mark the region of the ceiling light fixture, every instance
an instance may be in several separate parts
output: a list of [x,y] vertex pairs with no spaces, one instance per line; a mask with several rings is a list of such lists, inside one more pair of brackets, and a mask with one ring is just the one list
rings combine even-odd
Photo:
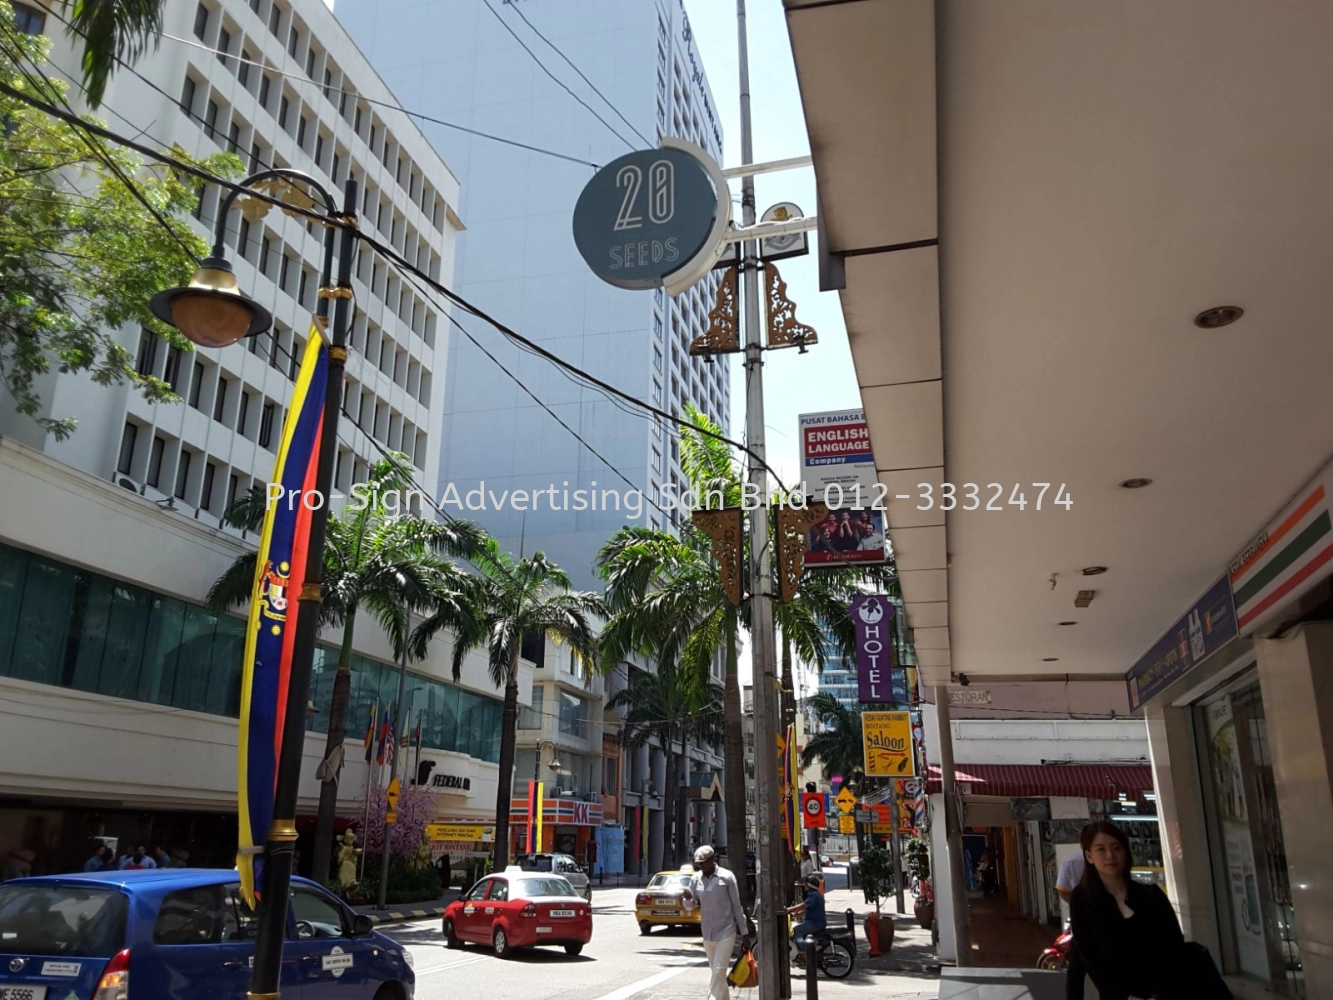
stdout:
[[1152,484],[1153,479],[1137,477],[1124,480],[1119,484],[1122,488],[1129,489],[1140,489]]
[[1091,576],[1100,575],[1106,573],[1109,568],[1105,566],[1089,566],[1082,569],[1082,575],[1087,576]]
[[1057,662],[1059,658],[1057,657],[1045,657],[1041,662]]
[[1210,308],[1199,313],[1194,317],[1194,324],[1198,327],[1204,329],[1216,329],[1233,324],[1243,316],[1244,311],[1241,307],[1228,305]]
[[1073,626],[1078,624],[1078,621],[1069,620],[1067,621],[1060,621],[1058,624],[1061,626]]
[[1080,590],[1077,593],[1074,603],[1076,608],[1085,608],[1089,607],[1095,597],[1096,591],[1092,590]]

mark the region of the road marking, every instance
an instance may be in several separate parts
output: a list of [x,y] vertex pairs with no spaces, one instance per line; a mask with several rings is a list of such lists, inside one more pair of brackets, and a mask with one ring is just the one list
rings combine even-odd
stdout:
[[479,956],[464,959],[440,965],[428,967],[423,969],[415,970],[417,978],[437,972],[448,970],[481,962],[485,960],[485,956],[477,955]]
[[706,960],[699,960],[668,969],[654,975],[629,984],[617,990],[597,998],[595,1000],[626,1000],[636,994],[674,978],[690,968],[706,965]]

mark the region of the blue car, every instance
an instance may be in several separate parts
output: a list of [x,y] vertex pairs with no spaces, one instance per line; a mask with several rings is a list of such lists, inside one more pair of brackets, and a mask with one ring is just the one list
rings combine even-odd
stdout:
[[[121,871],[15,879],[0,885],[0,1000],[245,1000],[254,956],[258,917],[241,899],[236,872],[223,870],[166,869]],[[293,879],[280,986],[283,1000],[412,1000],[415,981],[408,952],[315,883]]]

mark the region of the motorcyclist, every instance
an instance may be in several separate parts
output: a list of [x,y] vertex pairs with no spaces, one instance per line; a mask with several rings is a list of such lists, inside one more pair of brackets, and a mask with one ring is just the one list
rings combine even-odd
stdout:
[[786,909],[786,914],[805,917],[793,929],[793,938],[798,949],[803,949],[807,935],[826,929],[826,913],[824,897],[820,891],[822,880],[820,874],[812,873],[803,879],[805,894],[802,902]]

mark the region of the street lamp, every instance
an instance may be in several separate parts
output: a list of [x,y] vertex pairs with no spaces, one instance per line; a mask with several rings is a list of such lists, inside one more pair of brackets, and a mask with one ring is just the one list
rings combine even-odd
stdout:
[[[222,347],[270,329],[272,314],[239,291],[231,265],[226,259],[225,220],[243,192],[261,192],[304,212],[283,211],[303,219],[319,211],[307,188],[322,198],[325,233],[316,317],[326,323],[331,300],[335,303],[330,339],[323,419],[315,487],[323,497],[331,493],[351,300],[351,274],[356,222],[357,182],[350,178],[344,185],[341,213],[332,195],[309,174],[288,168],[275,168],[250,175],[229,191],[219,208],[212,251],[187,286],[158,293],[151,302],[153,313],[199,346]],[[274,1000],[278,997],[284,937],[297,834],[295,819],[321,595],[323,559],[316,557],[307,561],[306,577],[297,595],[301,605],[294,641],[271,821],[264,849],[263,883],[249,996],[253,1000]],[[308,551],[323,553],[329,506],[323,503],[311,516]],[[243,216],[254,222],[268,214],[272,202],[250,197],[242,207]],[[339,236],[337,286],[332,284],[336,232]]]
[[550,740],[542,740],[537,744],[534,762],[534,781],[540,781],[540,766],[542,750],[547,747],[551,750],[551,756],[548,765],[553,774],[559,772],[562,766],[557,756],[555,744]]

